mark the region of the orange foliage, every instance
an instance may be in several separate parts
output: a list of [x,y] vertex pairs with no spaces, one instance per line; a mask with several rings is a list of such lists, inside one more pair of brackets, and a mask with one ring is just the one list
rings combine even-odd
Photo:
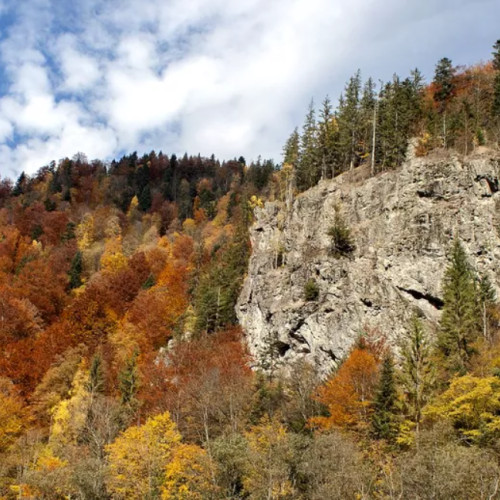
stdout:
[[315,417],[310,420],[310,425],[325,431],[334,427],[362,430],[369,423],[370,406],[378,375],[379,362],[374,354],[368,349],[362,346],[353,348],[348,358],[328,381],[318,389],[315,399],[327,407],[330,416],[324,417]]

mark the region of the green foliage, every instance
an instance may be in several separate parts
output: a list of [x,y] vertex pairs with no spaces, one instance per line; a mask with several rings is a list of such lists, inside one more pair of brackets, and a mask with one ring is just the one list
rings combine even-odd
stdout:
[[438,345],[441,351],[446,357],[446,363],[449,369],[463,372],[468,364],[471,356],[475,351],[474,343],[481,331],[481,311],[479,305],[476,275],[469,263],[464,249],[458,238],[454,242],[451,253],[449,265],[445,272],[443,284],[443,293],[444,305],[440,322]]
[[69,275],[69,285],[70,289],[78,288],[82,285],[82,281],[81,276],[83,269],[83,264],[82,253],[78,250],[72,260],[70,268],[68,275]]
[[89,378],[86,387],[87,391],[92,394],[103,393],[105,389],[105,380],[101,355],[97,354],[92,357],[89,373]]
[[139,375],[137,365],[138,352],[136,350],[126,361],[125,365],[119,375],[119,389],[121,397],[121,404],[125,407],[133,411],[137,409],[138,402],[136,397],[139,387]]
[[420,319],[415,312],[411,320],[407,334],[402,343],[401,348],[402,361],[400,375],[401,386],[404,392],[406,402],[408,409],[408,415],[414,422],[418,431],[419,424],[421,420],[422,410],[429,398],[435,381],[435,369],[431,358],[432,350],[432,345]]
[[445,57],[440,60],[436,65],[434,78],[433,82],[436,87],[436,90],[434,96],[435,100],[443,106],[443,110],[447,102],[451,97],[454,89],[453,80],[455,70],[452,65],[452,61]]
[[340,213],[339,209],[337,207],[333,226],[328,229],[328,234],[331,238],[331,251],[334,257],[338,258],[349,255],[356,249],[349,229]]
[[386,355],[383,361],[380,378],[376,389],[375,398],[373,403],[372,426],[372,431],[375,438],[391,441],[395,438],[397,432],[396,405],[397,396],[395,379],[394,366],[392,355]]
[[309,278],[306,283],[304,287],[304,297],[306,301],[315,301],[318,299],[319,295],[319,287],[316,282],[313,278]]

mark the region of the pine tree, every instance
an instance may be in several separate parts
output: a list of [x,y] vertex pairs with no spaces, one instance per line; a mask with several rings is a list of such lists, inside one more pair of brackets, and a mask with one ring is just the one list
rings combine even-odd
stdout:
[[335,175],[336,149],[336,144],[337,140],[336,136],[337,129],[336,122],[333,114],[331,102],[328,96],[324,99],[320,113],[320,119],[318,125],[318,150],[319,162],[321,166],[321,178],[325,179],[331,173],[332,179]]
[[479,283],[479,293],[481,313],[482,318],[483,336],[486,340],[490,338],[489,329],[490,319],[490,312],[492,307],[496,302],[496,293],[494,288],[488,276],[484,275],[480,276]]
[[402,362],[401,369],[401,384],[405,393],[408,406],[410,410],[410,415],[416,426],[416,430],[418,433],[421,416],[422,409],[427,401],[432,387],[434,383],[434,366],[431,360],[431,351],[432,347],[429,338],[425,332],[421,320],[415,312],[410,322],[409,329],[401,347]]
[[397,396],[394,371],[394,367],[392,355],[388,354],[383,360],[380,378],[376,391],[373,404],[372,427],[372,431],[375,438],[380,439],[385,439],[390,441],[395,437],[397,429],[396,422],[396,400]]
[[447,138],[448,134],[447,127],[447,107],[454,91],[454,85],[453,81],[455,74],[455,68],[453,68],[451,60],[445,57],[438,62],[436,66],[433,83],[436,88],[434,95],[434,99],[439,107],[439,111],[442,116],[442,132],[443,146],[447,148]]
[[82,284],[81,275],[83,270],[83,266],[82,253],[78,250],[72,260],[69,272],[69,285],[70,289],[79,288]]
[[496,41],[493,47],[494,48],[493,57],[493,66],[496,72],[494,83],[494,96],[492,109],[493,117],[500,118],[500,39]]
[[105,380],[101,356],[99,354],[95,354],[92,359],[89,372],[89,378],[86,387],[87,391],[92,394],[103,393],[105,388]]
[[121,404],[128,409],[133,410],[137,409],[138,402],[136,396],[139,386],[139,376],[137,366],[138,351],[135,351],[130,358],[128,358],[123,369],[119,375],[119,389],[121,397]]
[[361,134],[360,115],[360,105],[361,75],[359,71],[351,77],[345,89],[345,94],[340,97],[337,118],[339,129],[339,145],[343,170],[350,169],[357,165],[359,143]]
[[478,302],[478,293],[475,274],[469,263],[464,248],[457,238],[453,245],[451,253],[451,262],[444,275],[443,290],[444,305],[441,318],[438,342],[440,350],[448,359],[449,369],[464,371],[474,351],[473,343],[481,332],[481,313]]
[[300,142],[300,150],[299,163],[297,173],[297,187],[301,192],[313,186],[318,182],[320,173],[318,166],[317,133],[317,128],[315,115],[314,102],[311,100],[303,127],[303,131]]
[[299,159],[299,150],[300,138],[297,127],[296,127],[290,136],[287,140],[283,149],[283,163],[288,164],[292,166],[296,169],[298,165]]

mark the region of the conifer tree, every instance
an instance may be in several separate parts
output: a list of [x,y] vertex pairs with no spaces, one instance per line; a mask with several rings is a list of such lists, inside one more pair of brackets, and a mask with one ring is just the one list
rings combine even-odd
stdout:
[[138,351],[135,351],[130,358],[128,358],[123,369],[119,375],[119,388],[121,396],[121,402],[124,407],[131,410],[135,410],[138,402],[137,401],[136,396],[139,386],[139,376],[137,366]]
[[453,370],[464,371],[474,351],[473,343],[481,332],[481,314],[478,302],[478,293],[475,274],[469,263],[464,249],[458,238],[454,242],[451,253],[451,262],[445,272],[443,286],[443,294],[444,304],[440,324],[440,330],[438,339],[439,347],[444,355],[448,358],[448,365]]
[[297,186],[299,190],[303,191],[315,185],[319,179],[318,159],[317,150],[317,128],[315,115],[314,102],[311,100],[303,127],[303,132],[301,137],[300,146],[299,166],[297,174]]
[[455,73],[451,60],[445,57],[438,62],[436,66],[433,83],[436,88],[434,95],[434,98],[439,107],[439,112],[442,116],[442,132],[443,146],[447,148],[447,136],[448,132],[447,127],[447,109],[448,103],[452,96],[454,89],[454,85],[453,81]]
[[494,118],[500,118],[500,39],[496,41],[493,47],[494,48],[493,57],[493,66],[496,72],[494,83],[494,96],[492,109]]
[[494,288],[488,276],[483,274],[479,279],[479,292],[480,304],[482,321],[483,333],[483,337],[488,340],[490,336],[489,331],[490,315],[491,307],[495,304],[496,300],[496,293]]
[[345,89],[345,94],[340,98],[337,118],[339,126],[339,144],[343,166],[343,170],[356,166],[360,135],[360,105],[361,75],[359,70],[355,75],[351,77]]
[[324,99],[320,113],[320,119],[318,125],[318,158],[321,168],[321,178],[325,179],[331,173],[332,179],[335,175],[335,151],[337,139],[336,138],[336,124],[333,113],[331,102],[328,96]]
[[396,431],[396,400],[397,396],[394,371],[394,367],[392,355],[388,354],[383,360],[380,378],[376,391],[373,405],[372,424],[372,431],[375,438],[380,439],[385,439],[390,441],[395,437]]
[[299,150],[300,138],[297,127],[296,127],[290,136],[287,140],[283,149],[283,163],[288,164],[292,166],[296,169],[298,165],[299,159]]
[[92,357],[89,373],[89,377],[86,388],[89,393],[94,394],[99,393],[103,393],[105,388],[105,381],[101,355],[97,354]]
[[427,401],[432,387],[434,383],[434,366],[431,360],[431,344],[420,319],[415,312],[411,319],[408,332],[401,347],[402,362],[400,378],[410,411],[410,416],[413,420],[416,426],[416,431],[418,432],[421,419],[422,409]]
[[81,251],[77,251],[73,259],[72,260],[69,272],[69,285],[70,289],[79,288],[82,284],[81,275],[83,268],[83,264],[82,255]]

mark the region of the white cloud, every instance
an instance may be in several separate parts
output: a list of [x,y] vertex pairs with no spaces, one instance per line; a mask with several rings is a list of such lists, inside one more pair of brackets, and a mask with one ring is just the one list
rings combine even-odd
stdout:
[[[233,2],[222,0],[77,0],[68,3],[55,0],[27,0],[22,3],[0,0],[0,13],[11,9],[16,15],[0,45],[0,56],[7,85],[0,97],[0,172],[3,176],[14,164],[17,170],[33,171],[50,161],[82,151],[89,157],[111,158],[121,151],[148,151],[153,148],[171,153],[215,154],[225,158],[243,155],[247,158],[274,156],[278,161],[282,144],[293,127],[300,124],[310,97],[320,100],[328,92],[335,102],[346,80],[358,67],[377,78],[390,78],[393,71],[404,72],[417,65],[430,76],[435,61],[446,54],[462,64],[489,57],[490,47],[498,36],[496,23],[500,10],[496,0],[421,2],[390,0],[382,3],[365,0],[240,0]],[[462,42],[463,32],[467,32],[467,40]]]

